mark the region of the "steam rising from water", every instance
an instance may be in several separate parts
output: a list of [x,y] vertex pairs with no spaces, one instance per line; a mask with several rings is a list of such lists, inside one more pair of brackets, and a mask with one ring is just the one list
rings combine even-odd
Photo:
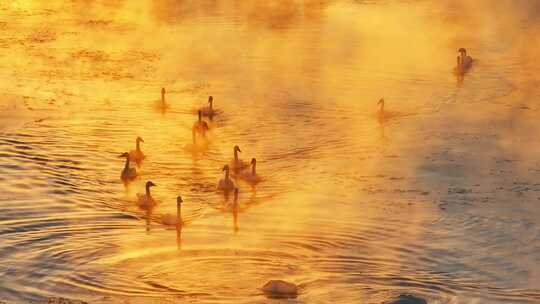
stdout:
[[[536,122],[538,108],[539,3],[507,1],[247,1],[60,1],[53,3],[23,0],[0,3],[1,90],[6,94],[0,98],[0,179],[4,189],[0,197],[0,282],[0,296],[19,301],[59,294],[105,301],[104,296],[132,299],[145,296],[174,301],[180,298],[232,303],[265,301],[256,289],[269,279],[285,278],[299,283],[304,290],[299,300],[380,303],[401,293],[415,293],[437,303],[515,302],[534,303],[540,296],[538,197],[539,149]],[[240,208],[236,224],[226,201],[214,192],[222,165],[230,160],[234,144],[242,146],[244,160],[258,157],[258,171],[266,180],[255,189],[241,184]],[[209,151],[195,157],[181,149],[190,140],[194,109],[204,105],[210,94],[223,113],[214,119]],[[141,179],[125,190],[118,179],[122,163],[116,155],[133,148],[136,135],[146,139],[142,147],[149,158],[141,167]],[[149,178],[158,184],[154,195],[163,202],[152,215],[139,211],[132,200]],[[175,213],[175,196],[183,195],[187,224],[178,242],[176,232],[157,223],[161,214]],[[457,48],[466,47],[477,62],[461,83],[452,74]],[[384,97],[395,118],[381,123],[376,118],[376,101]],[[151,106],[160,98],[160,87],[166,87],[170,111],[157,114]]]

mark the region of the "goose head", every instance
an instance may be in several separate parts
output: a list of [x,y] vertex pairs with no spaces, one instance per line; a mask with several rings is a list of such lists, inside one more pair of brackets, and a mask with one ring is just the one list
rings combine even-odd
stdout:
[[255,166],[257,161],[256,158],[252,158],[252,159],[250,164],[254,166]]
[[457,51],[463,56],[466,56],[467,54],[467,52],[465,48],[461,48]]
[[144,140],[140,137],[137,137],[136,140],[136,150],[140,151],[140,142],[143,142],[144,144]]
[[129,157],[129,153],[125,152],[121,154],[117,157],[125,158],[128,158]]
[[235,145],[233,149],[234,157],[234,158],[237,162],[238,158],[238,152],[242,152],[238,145]]
[[161,88],[161,95],[165,95],[166,92],[165,88]]
[[146,188],[149,189],[151,187],[153,187],[158,186],[151,181],[148,181],[146,184]]
[[213,96],[209,96],[208,102],[210,106],[211,109],[213,106]]

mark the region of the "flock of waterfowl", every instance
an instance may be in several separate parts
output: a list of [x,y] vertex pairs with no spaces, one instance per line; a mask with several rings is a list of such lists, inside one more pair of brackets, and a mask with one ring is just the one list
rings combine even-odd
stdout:
[[[264,180],[256,173],[256,159],[252,158],[250,163],[245,162],[239,158],[239,153],[242,152],[239,146],[235,145],[233,149],[233,157],[229,163],[223,166],[224,177],[217,182],[216,189],[224,194],[228,197],[229,193],[234,192],[235,196],[234,203],[237,204],[238,194],[238,189],[235,180],[242,180],[252,185],[254,185]],[[192,144],[186,147],[187,150],[200,149],[199,143],[202,139],[203,143],[207,143],[207,139],[206,134],[210,128],[207,122],[203,120],[203,116],[211,118],[219,113],[214,107],[213,102],[213,98],[211,95],[208,100],[208,105],[197,110],[198,118],[194,123],[192,127]],[[122,153],[119,157],[125,158],[125,164],[120,176],[120,178],[126,187],[132,181],[138,178],[137,168],[131,164],[135,163],[139,168],[146,157],[141,148],[141,144],[145,141],[140,137],[136,137],[136,148],[129,152]],[[158,205],[158,201],[152,196],[151,189],[157,185],[151,181],[147,181],[145,187],[145,192],[137,194],[137,202],[138,207],[144,210],[151,210]],[[162,224],[182,226],[181,209],[182,198],[178,195],[177,200],[177,215],[164,214],[162,218]],[[166,91],[163,87],[161,90],[161,99],[157,106],[160,110],[164,110],[169,107],[165,100]]]
[[[239,153],[242,152],[239,146],[235,145],[233,149],[233,157],[229,163],[223,166],[224,177],[217,182],[216,189],[228,196],[229,193],[234,192],[234,204],[237,204],[238,196],[238,190],[235,180],[240,179],[254,185],[262,181],[262,178],[257,174],[256,167],[257,162],[256,158],[252,158],[250,163],[245,162],[239,158]],[[206,134],[210,129],[207,122],[203,120],[203,117],[212,117],[219,112],[214,108],[213,97],[209,95],[208,106],[202,107],[197,111],[198,119],[194,123],[192,127],[192,145],[186,147],[186,150],[198,150],[198,137],[202,137],[203,143],[207,141]],[[123,153],[119,156],[125,158],[125,165],[120,176],[125,185],[139,177],[136,168],[131,166],[132,161],[140,166],[146,156],[141,150],[140,143],[145,141],[141,138],[137,136],[135,150]],[[261,289],[266,293],[286,295],[296,295],[297,291],[296,285],[284,281],[276,280],[271,280]],[[151,181],[147,181],[144,194],[137,194],[137,204],[141,209],[150,210],[154,208],[158,203],[151,195],[151,188],[157,185]],[[463,47],[458,50],[457,64],[453,72],[458,76],[462,76],[472,67],[473,59],[469,56]],[[164,214],[162,218],[162,223],[166,225],[175,225],[178,227],[182,227],[181,206],[183,201],[180,195],[177,198],[177,215]],[[377,117],[381,122],[392,118],[394,114],[385,110],[385,100],[381,98],[378,102],[379,108]],[[166,91],[163,87],[161,90],[161,100],[156,106],[163,111],[169,107],[165,100]],[[411,296],[402,296],[395,303],[426,303],[412,297],[414,301],[411,300]]]

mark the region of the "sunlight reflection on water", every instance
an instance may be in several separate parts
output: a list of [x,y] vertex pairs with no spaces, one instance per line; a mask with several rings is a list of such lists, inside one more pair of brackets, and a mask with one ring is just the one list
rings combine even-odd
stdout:
[[[228,303],[249,303],[266,301],[259,288],[269,279],[285,279],[301,285],[300,302],[380,303],[403,293],[417,294],[435,303],[533,303],[540,299],[540,239],[538,199],[539,149],[535,122],[539,92],[534,49],[539,46],[537,16],[524,14],[536,4],[515,5],[515,14],[502,15],[503,7],[488,9],[493,1],[428,3],[421,1],[191,1],[157,1],[59,1],[45,5],[39,1],[17,1],[0,5],[2,95],[0,101],[0,181],[3,185],[0,195],[0,298],[7,300],[34,300],[56,295],[107,303],[110,299],[183,300]],[[242,147],[241,159],[248,161],[254,156],[264,181],[254,186],[241,182],[237,208],[215,190],[224,165],[233,157],[233,145]],[[191,127],[198,107],[205,106],[211,94],[220,113],[209,121],[208,146],[193,152]],[[141,148],[147,156],[138,170],[139,178],[125,189],[119,179],[124,160],[117,156],[133,149],[136,136],[144,138]],[[457,48],[466,46],[477,62],[460,84],[452,73]],[[136,207],[135,200],[149,179],[157,184],[152,193],[161,203],[149,214]],[[176,196],[183,195],[182,216],[185,223],[181,232],[161,224],[162,214],[176,214]],[[390,119],[377,119],[377,101],[383,96]],[[169,107],[165,112],[154,109],[165,86]]]

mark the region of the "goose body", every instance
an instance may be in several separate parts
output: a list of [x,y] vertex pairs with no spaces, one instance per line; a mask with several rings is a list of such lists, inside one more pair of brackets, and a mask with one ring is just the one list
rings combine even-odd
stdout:
[[138,164],[139,164],[145,159],[145,155],[144,154],[140,148],[140,142],[143,142],[144,144],[144,140],[140,137],[137,137],[136,140],[136,149],[131,151],[130,150],[129,156],[130,160],[135,162]]
[[379,122],[379,123],[383,124],[389,121],[389,120],[401,118],[407,116],[402,113],[393,111],[389,111],[385,109],[385,101],[382,97],[378,102],[379,107],[380,106],[379,110],[376,115]]
[[162,88],[161,91],[161,100],[157,102],[156,106],[158,110],[164,111],[168,109],[169,107],[170,106],[166,103],[165,96],[166,92],[165,88]]
[[473,58],[471,56],[467,55],[467,52],[465,48],[460,48],[458,51],[460,54],[457,58],[456,66],[454,70],[456,74],[464,75],[472,66],[473,62]]
[[239,152],[241,153],[242,152],[238,145],[235,145],[233,149],[233,151],[234,155],[232,160],[230,162],[230,168],[234,171],[232,172],[237,173],[247,167],[248,167],[247,163],[246,163],[240,159],[238,154]]
[[126,159],[125,165],[121,173],[121,180],[125,183],[126,183],[133,180],[137,178],[137,172],[135,168],[131,168],[130,165],[130,161],[129,154],[126,152],[119,156],[121,157],[125,157]]
[[256,162],[257,162],[255,158],[254,157],[251,161],[250,165],[251,169],[249,170],[243,171],[241,175],[239,177],[248,182],[254,184],[258,183],[263,180],[262,179],[256,172]]
[[208,102],[209,106],[201,108],[199,111],[201,112],[201,115],[206,116],[212,116],[216,114],[216,112],[213,107],[213,97],[211,96],[209,96]]
[[181,205],[183,201],[180,195],[177,198],[177,213],[176,215],[170,214],[164,214],[161,219],[161,220],[164,225],[173,226],[181,226],[182,224],[181,211]]
[[377,117],[380,122],[383,122],[389,119],[391,116],[389,112],[385,111],[385,101],[382,97],[378,102],[377,104],[380,106],[379,110],[377,113]]
[[142,209],[148,210],[153,208],[157,205],[157,201],[152,197],[150,190],[150,188],[156,186],[153,182],[149,181],[146,183],[145,190],[145,194],[137,194],[137,200],[138,206]]
[[231,178],[230,177],[229,166],[225,164],[222,171],[225,171],[225,177],[219,180],[217,188],[219,190],[227,193],[234,190],[235,188],[235,184]]

